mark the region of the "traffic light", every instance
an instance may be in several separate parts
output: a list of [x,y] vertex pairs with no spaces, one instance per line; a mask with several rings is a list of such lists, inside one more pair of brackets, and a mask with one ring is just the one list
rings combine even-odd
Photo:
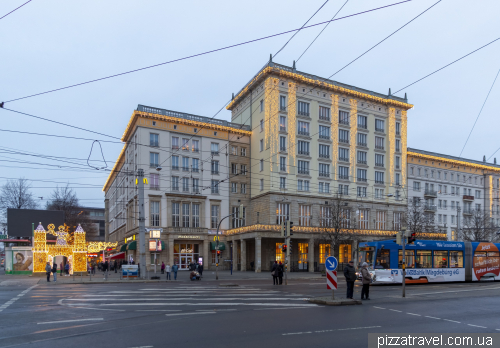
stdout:
[[285,253],[287,252],[287,246],[288,245],[284,244],[282,246],[282,252]]
[[292,235],[293,235],[293,222],[288,220],[286,222],[286,236],[288,236],[288,237]]
[[219,250],[217,250],[217,256],[220,257],[221,253],[221,251]]
[[280,228],[280,235],[281,237],[285,237],[286,236],[285,233],[285,221],[284,219],[281,223]]
[[408,244],[411,244],[415,242],[416,238],[416,234],[414,231],[408,238]]

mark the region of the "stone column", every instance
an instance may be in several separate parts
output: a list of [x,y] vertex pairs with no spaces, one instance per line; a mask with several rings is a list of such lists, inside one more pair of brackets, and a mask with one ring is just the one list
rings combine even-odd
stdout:
[[310,272],[314,272],[314,239],[312,238],[310,238],[308,244],[308,271]]
[[359,265],[358,264],[358,242],[354,240],[351,244],[351,251],[352,253],[351,258],[353,259],[354,263],[354,267],[357,269]]
[[202,253],[204,265],[203,265],[205,270],[206,268],[208,271],[208,265],[210,265],[211,259],[210,261],[209,253],[209,249],[210,241],[208,235],[203,241],[203,251]]
[[233,271],[237,271],[237,241],[233,236],[232,241],[232,253],[233,267]]
[[241,271],[246,271],[247,264],[246,261],[246,241],[243,239],[240,240],[241,246]]
[[260,237],[256,237],[255,240],[255,271],[256,273],[260,273],[261,271],[261,250],[262,238]]
[[168,240],[168,264],[171,266],[173,266],[174,258],[174,236],[170,234],[169,233]]

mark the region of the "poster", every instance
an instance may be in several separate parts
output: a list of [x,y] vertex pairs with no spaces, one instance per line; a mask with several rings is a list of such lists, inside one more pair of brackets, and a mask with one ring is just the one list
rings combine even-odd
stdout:
[[493,243],[481,242],[476,248],[474,252],[473,261],[473,280],[479,281],[483,278],[490,278],[499,279],[500,269],[500,254],[498,249]]

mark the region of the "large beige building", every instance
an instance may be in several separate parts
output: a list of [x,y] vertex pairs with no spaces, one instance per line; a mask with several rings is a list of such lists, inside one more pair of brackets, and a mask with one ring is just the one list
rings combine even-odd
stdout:
[[[270,61],[233,99],[227,108],[232,111],[232,122],[250,126],[252,131],[250,165],[250,204],[247,210],[246,226],[229,230],[227,234],[228,241],[233,245],[233,258],[238,261],[240,270],[268,270],[274,260],[282,260],[281,245],[283,239],[279,237],[279,222],[289,219],[294,222],[296,232],[293,237],[291,269],[315,271],[319,270],[330,247],[318,242],[324,229],[320,227],[329,199],[340,193],[347,202],[351,217],[356,221],[357,233],[365,239],[391,238],[401,226],[401,219],[407,206],[406,187],[407,112],[412,106],[406,99],[374,92],[311,75]],[[355,256],[356,243],[341,244],[338,251],[340,262],[344,263]]]

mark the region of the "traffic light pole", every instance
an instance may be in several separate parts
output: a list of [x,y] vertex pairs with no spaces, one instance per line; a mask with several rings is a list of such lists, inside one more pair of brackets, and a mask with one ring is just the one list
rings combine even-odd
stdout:
[[217,226],[216,241],[216,280],[218,280],[218,274],[219,256],[219,229],[221,224],[223,220],[236,214],[240,215],[239,210],[238,212],[231,214],[225,217],[220,220]]
[[405,263],[406,259],[405,258],[405,249],[407,240],[406,235],[406,230],[404,229],[402,229],[402,296],[404,299],[405,295],[405,275],[406,277]]
[[144,171],[140,168],[137,173],[137,179],[139,207],[139,259],[140,267],[139,271],[141,275],[141,278],[145,279],[146,275],[146,266],[145,243],[145,234],[146,230],[145,225],[144,197],[144,181],[143,179],[144,175]]

